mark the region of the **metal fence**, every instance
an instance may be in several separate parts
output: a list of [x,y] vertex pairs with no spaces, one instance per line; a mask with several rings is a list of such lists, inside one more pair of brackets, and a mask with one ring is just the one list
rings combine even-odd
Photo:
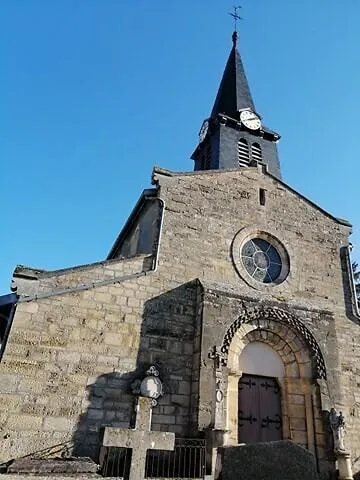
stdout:
[[[176,439],[174,451],[158,450],[148,450],[146,458],[146,469],[145,478],[150,479],[203,479],[205,475],[205,440],[201,439]],[[107,447],[102,466],[102,475],[106,477],[116,477],[119,479],[128,480],[129,476],[131,461],[131,449],[112,447]]]

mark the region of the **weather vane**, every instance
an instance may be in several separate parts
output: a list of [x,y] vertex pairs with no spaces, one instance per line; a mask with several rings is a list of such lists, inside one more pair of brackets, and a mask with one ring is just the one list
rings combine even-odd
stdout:
[[234,19],[234,31],[237,32],[237,24],[238,20],[242,20],[243,19],[238,13],[241,8],[242,8],[239,4],[239,6],[235,6],[233,7],[234,11],[233,13],[229,13]]

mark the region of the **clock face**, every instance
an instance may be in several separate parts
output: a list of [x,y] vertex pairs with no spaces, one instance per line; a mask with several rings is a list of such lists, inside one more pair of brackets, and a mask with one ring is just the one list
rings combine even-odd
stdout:
[[254,113],[250,110],[244,110],[240,112],[240,119],[244,126],[252,130],[256,130],[260,128],[261,126],[261,122],[259,117]]
[[199,133],[199,139],[200,143],[203,142],[207,134],[209,127],[209,121],[207,120],[206,119],[203,123]]

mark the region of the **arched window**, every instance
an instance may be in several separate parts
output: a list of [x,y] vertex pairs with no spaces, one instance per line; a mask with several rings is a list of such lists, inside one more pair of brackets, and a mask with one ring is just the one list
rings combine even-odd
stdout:
[[249,147],[247,142],[245,139],[241,138],[238,143],[238,160],[239,166],[248,166],[249,162]]
[[261,162],[262,160],[262,153],[261,146],[257,143],[253,143],[252,146],[252,159],[257,162]]

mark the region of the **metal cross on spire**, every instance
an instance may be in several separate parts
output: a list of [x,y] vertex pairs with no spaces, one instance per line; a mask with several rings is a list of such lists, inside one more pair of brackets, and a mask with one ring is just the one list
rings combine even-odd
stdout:
[[233,6],[234,12],[230,13],[229,11],[229,15],[233,17],[234,19],[234,31],[237,31],[237,24],[238,20],[242,20],[243,18],[239,15],[238,11],[242,8],[239,4],[239,6]]
[[239,6],[235,6],[233,7],[234,11],[231,13],[228,14],[234,18],[234,30],[232,38],[233,40],[234,46],[236,45],[238,37],[237,28],[237,24],[238,20],[242,20],[243,18],[239,15],[238,11],[242,8],[239,4]]

